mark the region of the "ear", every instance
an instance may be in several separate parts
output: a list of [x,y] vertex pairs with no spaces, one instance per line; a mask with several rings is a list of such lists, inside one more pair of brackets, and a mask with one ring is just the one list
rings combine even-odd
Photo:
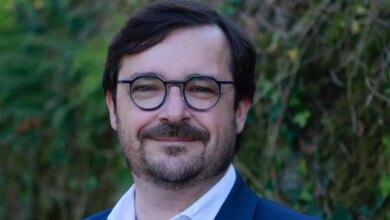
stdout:
[[244,128],[248,112],[251,105],[251,102],[249,98],[243,98],[239,103],[235,113],[236,127],[236,133],[238,134],[242,132]]
[[112,91],[108,90],[107,90],[106,94],[106,98],[105,98],[107,106],[108,106],[110,119],[111,125],[114,130],[117,130],[117,120],[116,107],[113,100],[113,96]]

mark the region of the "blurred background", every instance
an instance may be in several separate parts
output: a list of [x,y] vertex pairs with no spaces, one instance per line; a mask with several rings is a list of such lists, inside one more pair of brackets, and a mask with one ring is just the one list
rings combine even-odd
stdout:
[[[248,32],[258,51],[257,90],[236,163],[246,180],[259,195],[280,202],[301,212],[327,219],[341,220],[364,219],[390,219],[390,0],[212,0],[207,2],[223,14],[238,22],[243,29]],[[145,0],[0,0],[0,219],[78,219],[113,206],[122,194],[131,184],[131,176],[122,157],[116,135],[110,127],[101,81],[107,46],[116,32],[135,11],[151,1]]]

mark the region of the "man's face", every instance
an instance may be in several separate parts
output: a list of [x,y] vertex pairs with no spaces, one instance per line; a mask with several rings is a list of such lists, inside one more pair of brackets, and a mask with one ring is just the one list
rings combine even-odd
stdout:
[[[222,85],[221,96],[217,104],[211,109],[204,111],[199,111],[189,108],[182,97],[181,88],[177,86],[168,87],[167,98],[164,104],[156,110],[146,111],[135,106],[130,97],[128,84],[118,84],[116,101],[116,106],[114,105],[111,92],[107,93],[106,99],[110,112],[111,125],[118,133],[121,146],[127,162],[131,168],[135,179],[139,178],[145,181],[151,181],[157,184],[168,187],[174,187],[191,184],[209,179],[222,173],[233,159],[236,134],[242,131],[250,104],[249,98],[241,101],[237,109],[234,109],[234,85]],[[153,74],[164,80],[176,80],[183,81],[193,76],[209,76],[219,80],[232,81],[232,75],[229,68],[230,58],[229,46],[222,31],[214,25],[194,28],[180,29],[173,32],[162,42],[140,53],[123,58],[117,80],[131,80],[138,76]]]

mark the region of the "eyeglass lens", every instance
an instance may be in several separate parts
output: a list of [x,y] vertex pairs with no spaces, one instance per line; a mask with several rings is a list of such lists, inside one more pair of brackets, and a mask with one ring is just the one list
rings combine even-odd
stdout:
[[182,84],[182,94],[184,97],[184,99],[189,106],[195,109],[204,110],[211,108],[215,105],[219,98],[220,92],[220,88],[217,82],[211,78],[203,77],[198,77],[192,78],[187,81],[183,82],[165,82],[160,79],[156,77],[140,77],[135,80],[130,86],[131,97],[135,104],[141,108],[146,109],[154,109],[159,107],[165,101],[167,94],[167,89],[166,85],[173,84]]

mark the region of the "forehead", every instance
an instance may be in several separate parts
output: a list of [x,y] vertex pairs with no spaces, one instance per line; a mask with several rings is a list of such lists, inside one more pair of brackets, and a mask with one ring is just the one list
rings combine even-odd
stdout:
[[174,31],[167,36],[163,41],[148,49],[140,53],[127,56],[122,59],[118,79],[128,79],[137,75],[141,75],[145,73],[153,73],[163,78],[180,80],[188,77],[194,74],[199,75],[206,75],[225,80],[232,79],[229,66],[230,60],[230,47],[223,32],[217,26],[200,26],[202,27],[179,29]]

